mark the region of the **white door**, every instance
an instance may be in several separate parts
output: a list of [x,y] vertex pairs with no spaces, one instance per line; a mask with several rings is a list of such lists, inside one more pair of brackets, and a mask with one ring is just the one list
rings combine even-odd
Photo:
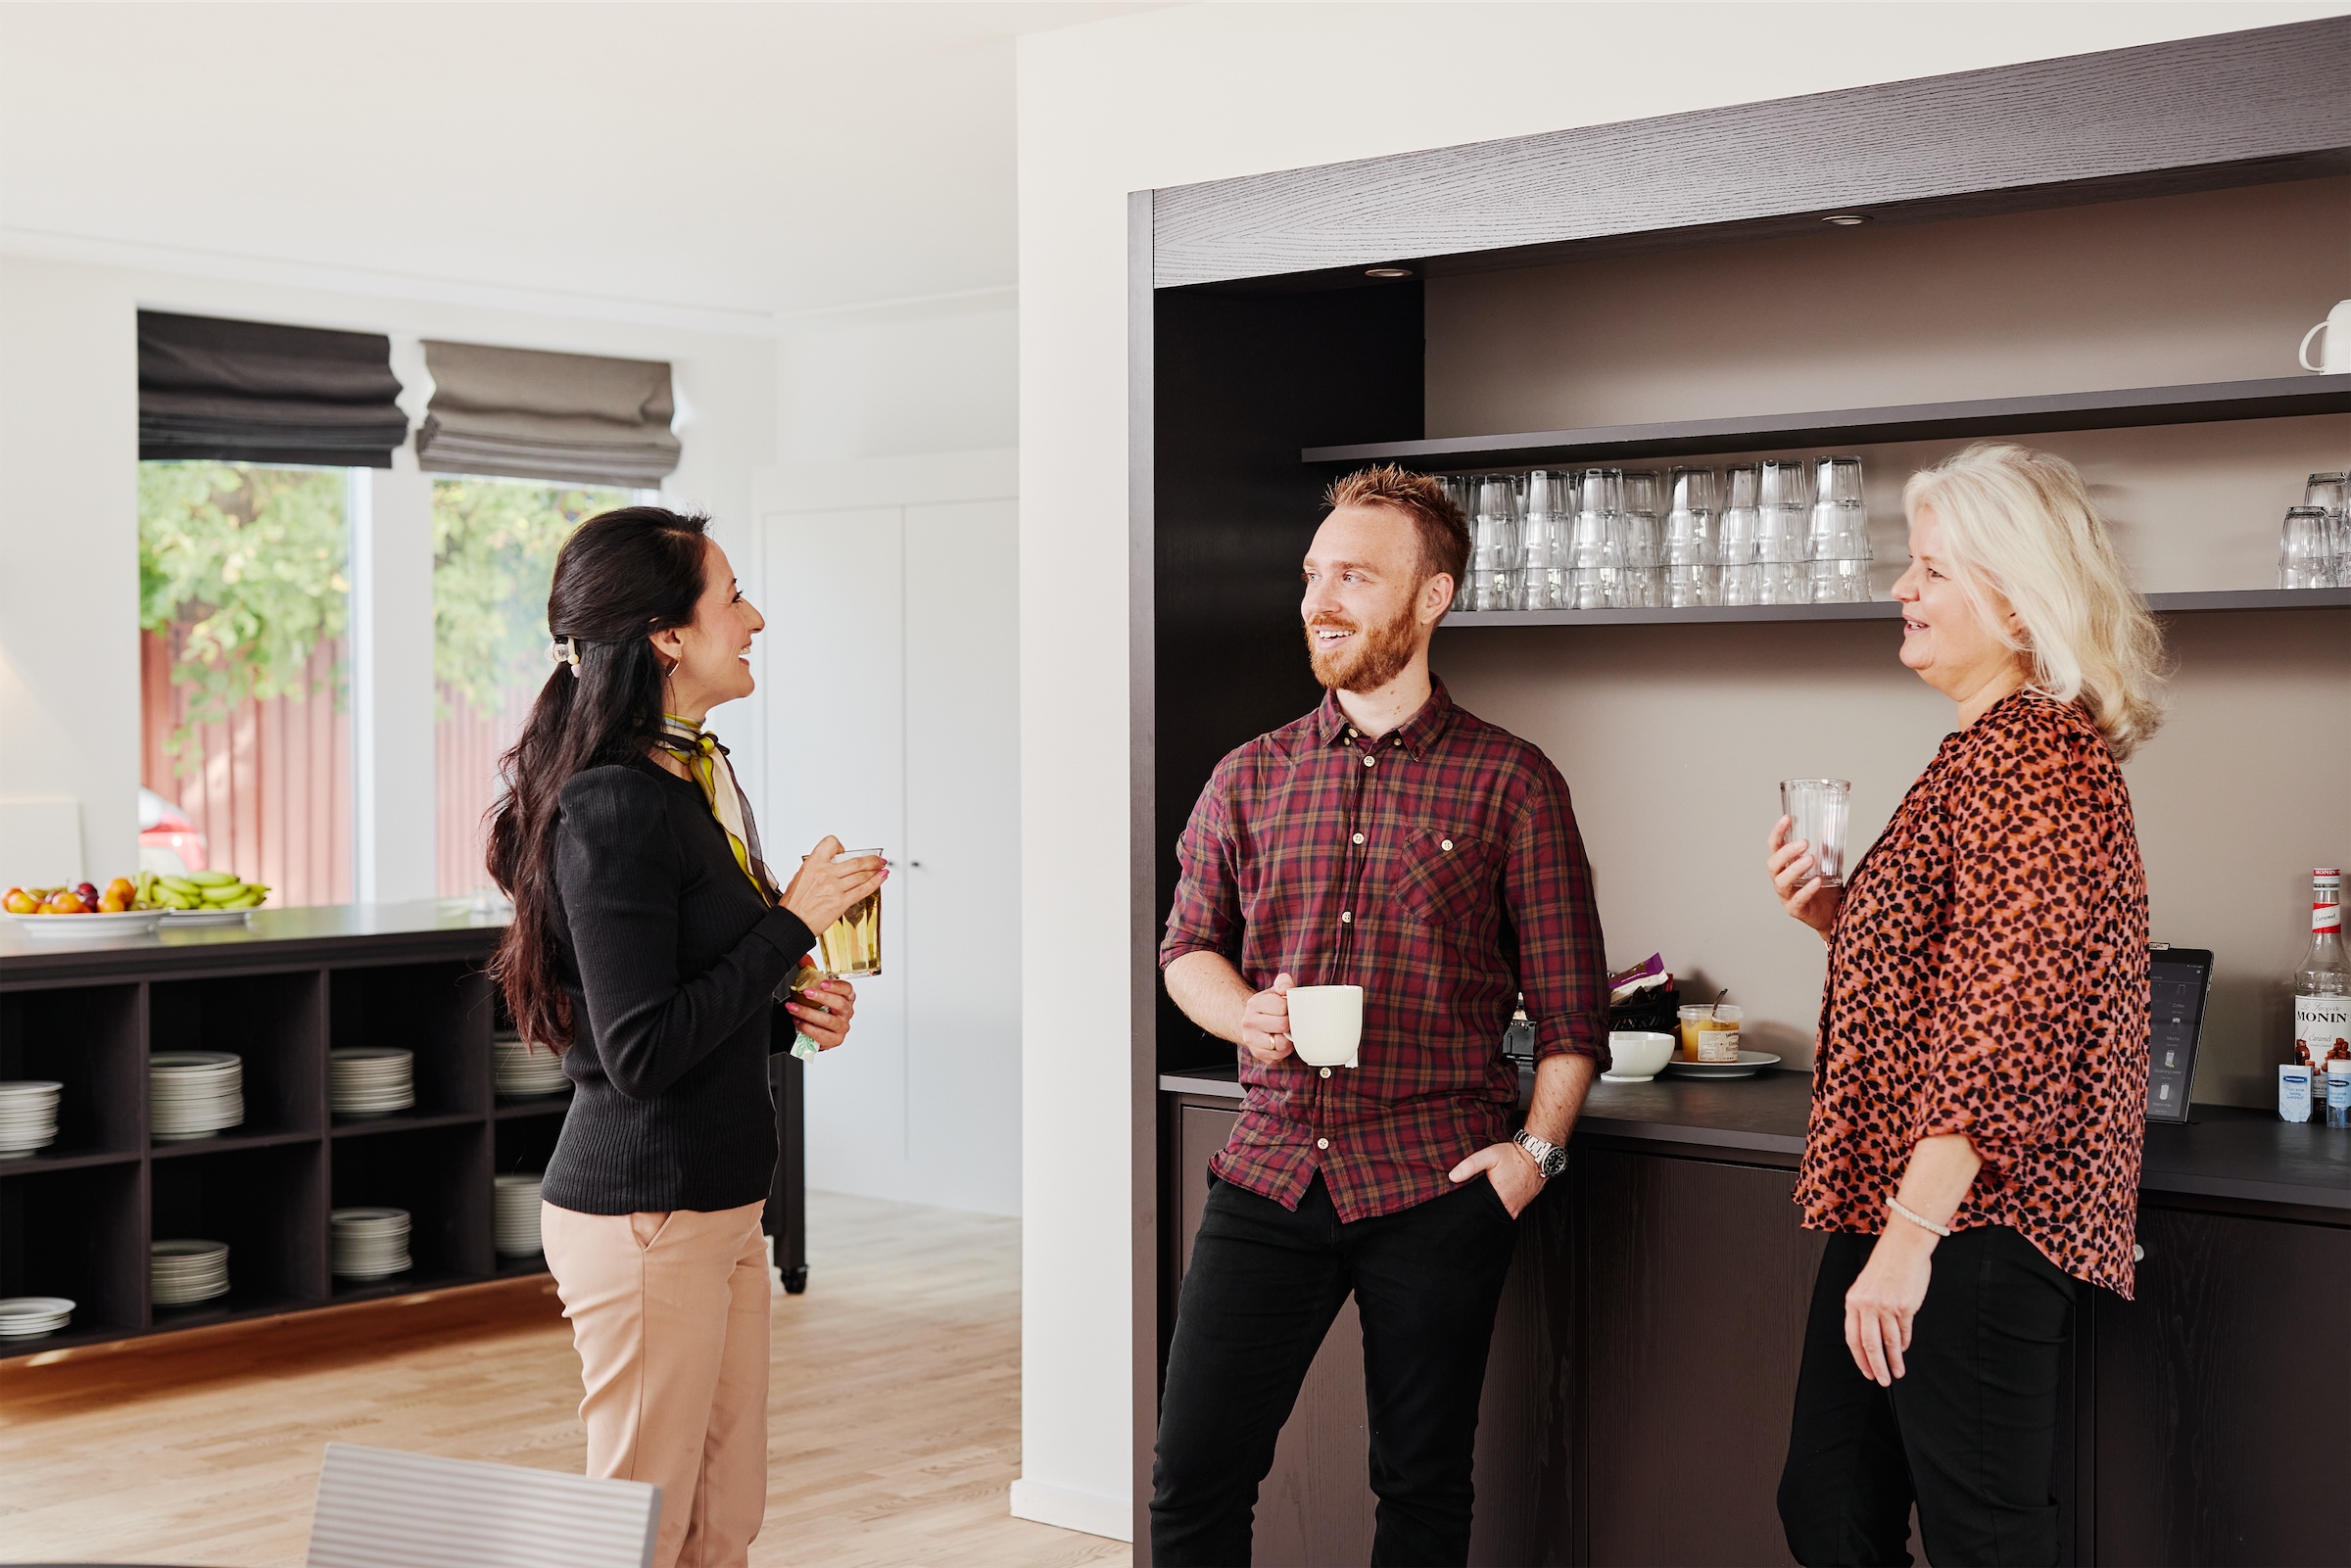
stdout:
[[761,828],[782,872],[825,831],[853,846],[883,845],[896,865],[884,896],[884,974],[859,984],[858,1021],[849,1043],[807,1069],[808,1177],[812,1187],[1002,1213],[1018,1212],[1020,1186],[1018,933],[1017,512],[1009,499],[770,514],[764,544],[768,810]]

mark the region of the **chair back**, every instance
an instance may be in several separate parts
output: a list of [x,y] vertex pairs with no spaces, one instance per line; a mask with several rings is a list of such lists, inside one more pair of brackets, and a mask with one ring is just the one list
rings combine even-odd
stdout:
[[655,1549],[661,1489],[640,1482],[595,1479],[528,1467],[455,1459],[344,1444],[328,1444],[324,1449],[306,1568],[649,1568]]

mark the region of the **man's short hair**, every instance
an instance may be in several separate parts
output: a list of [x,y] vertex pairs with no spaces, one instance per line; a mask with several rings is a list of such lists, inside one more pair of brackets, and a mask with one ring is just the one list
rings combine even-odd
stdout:
[[1345,507],[1386,507],[1404,514],[1413,524],[1419,539],[1422,581],[1441,572],[1450,575],[1457,588],[1463,582],[1471,545],[1470,529],[1463,513],[1436,477],[1409,471],[1393,464],[1381,464],[1355,472],[1333,481],[1324,495],[1324,504],[1330,511]]

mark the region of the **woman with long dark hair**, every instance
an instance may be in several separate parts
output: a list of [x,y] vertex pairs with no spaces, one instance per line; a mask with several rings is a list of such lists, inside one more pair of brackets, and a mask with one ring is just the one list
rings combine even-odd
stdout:
[[[700,727],[709,708],[753,691],[746,652],[764,621],[743,595],[704,519],[643,505],[604,513],[582,523],[559,551],[548,610],[556,666],[504,764],[508,788],[492,815],[488,867],[515,909],[495,972],[523,1038],[561,1052],[575,1092],[543,1183],[543,1243],[583,1363],[589,1475],[650,1482],[663,1488],[656,1564],[723,1568],[744,1564],[765,1511],[769,1282],[759,1220],[778,1154],[767,1072],[775,999],[820,932],[888,877],[878,858],[837,861],[839,840],[824,838],[780,892],[761,857],[757,831],[723,748]],[[785,1005],[802,1035],[829,1049],[847,1034],[855,998],[846,982],[827,979]]]

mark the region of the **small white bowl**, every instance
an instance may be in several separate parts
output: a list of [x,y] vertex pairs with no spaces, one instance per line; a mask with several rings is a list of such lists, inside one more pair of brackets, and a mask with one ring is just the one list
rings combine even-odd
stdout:
[[1666,1033],[1644,1031],[1611,1031],[1608,1037],[1611,1059],[1610,1069],[1602,1075],[1608,1082],[1647,1082],[1653,1080],[1672,1057],[1677,1044],[1675,1036]]

